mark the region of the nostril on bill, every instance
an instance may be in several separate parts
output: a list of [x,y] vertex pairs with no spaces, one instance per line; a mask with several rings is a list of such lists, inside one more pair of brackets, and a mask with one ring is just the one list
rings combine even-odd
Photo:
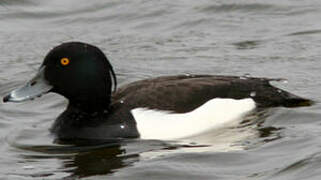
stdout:
[[29,84],[32,86],[34,86],[37,82],[38,81],[34,81]]

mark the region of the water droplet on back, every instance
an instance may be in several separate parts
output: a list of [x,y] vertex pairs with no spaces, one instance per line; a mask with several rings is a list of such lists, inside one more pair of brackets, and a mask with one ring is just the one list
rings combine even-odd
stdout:
[[254,91],[250,93],[251,98],[252,97],[255,97],[256,96],[256,92]]
[[245,80],[251,77],[252,76],[248,73],[245,74],[241,76],[240,75],[240,79]]

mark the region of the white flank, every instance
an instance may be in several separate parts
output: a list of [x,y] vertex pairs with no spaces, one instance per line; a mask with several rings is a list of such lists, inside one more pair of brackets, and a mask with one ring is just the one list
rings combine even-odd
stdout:
[[238,100],[233,99],[229,99],[215,98],[207,102],[193,111],[186,113],[172,113],[168,111],[164,111],[154,110],[143,108],[136,108],[131,111],[137,123],[137,128],[141,138],[144,139],[154,139],[171,140],[178,139],[199,134],[206,131],[223,126],[227,123],[234,121],[239,120],[255,108],[255,102],[250,98]]

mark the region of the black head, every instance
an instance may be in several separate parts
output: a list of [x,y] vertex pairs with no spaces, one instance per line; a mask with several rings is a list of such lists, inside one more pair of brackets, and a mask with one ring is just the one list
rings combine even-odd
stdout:
[[[102,51],[96,47],[85,43],[77,42],[68,42],[60,45],[51,50],[46,56],[36,77],[34,78],[28,83],[30,87],[29,89],[40,83],[40,79],[44,79],[45,84],[46,84],[52,87],[48,90],[51,92],[55,92],[64,96],[69,99],[70,103],[71,104],[88,110],[95,109],[102,107],[104,108],[109,105],[111,96],[113,83],[116,90],[116,78],[112,67],[108,60]],[[17,93],[3,100],[10,101],[10,97],[15,101],[13,96],[17,94]],[[22,100],[29,99],[27,98]]]

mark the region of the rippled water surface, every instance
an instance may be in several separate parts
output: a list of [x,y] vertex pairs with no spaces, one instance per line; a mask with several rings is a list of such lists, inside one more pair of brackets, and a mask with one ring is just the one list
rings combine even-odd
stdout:
[[106,53],[114,67],[119,81],[121,85],[137,80],[155,76],[190,73],[207,74],[241,75],[248,74],[255,76],[288,79],[288,83],[273,83],[277,86],[299,95],[315,100],[316,104],[310,107],[294,108],[272,108],[249,116],[239,125],[221,128],[201,135],[173,142],[132,140],[124,142],[120,145],[101,142],[93,144],[65,145],[55,143],[47,131],[58,114],[65,108],[67,101],[55,94],[50,94],[33,101],[17,104],[0,104],[0,179],[74,179],[79,177],[85,179],[210,179],[306,179],[321,179],[321,122],[320,109],[321,75],[320,71],[321,41],[321,0],[229,0],[179,0],[175,1],[137,0],[112,0],[108,1],[62,0],[43,1],[37,0],[0,0],[0,90],[1,96],[22,84],[33,75],[47,52],[54,46],[67,41],[84,41],[98,46]]

